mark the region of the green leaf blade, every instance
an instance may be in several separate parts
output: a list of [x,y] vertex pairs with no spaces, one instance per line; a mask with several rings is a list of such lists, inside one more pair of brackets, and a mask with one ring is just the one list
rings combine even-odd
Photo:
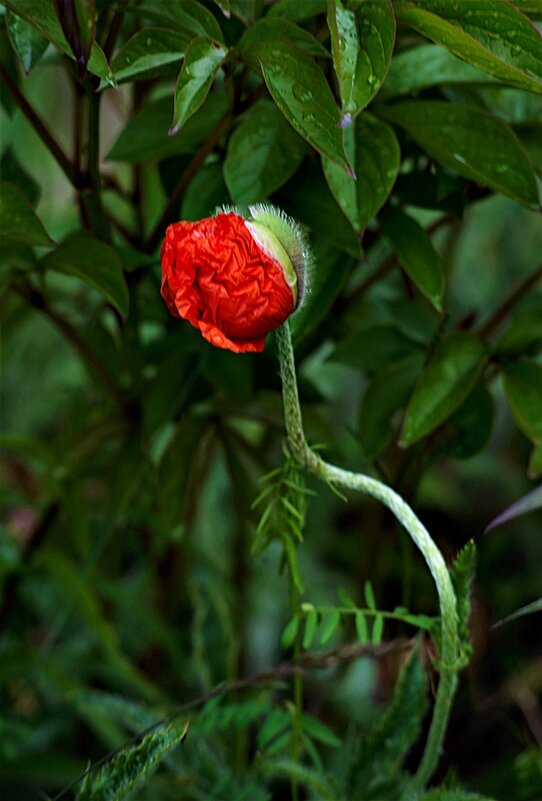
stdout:
[[306,143],[287,122],[282,114],[275,107],[256,107],[243,119],[231,137],[224,165],[224,178],[232,199],[236,203],[252,203],[266,198],[286,182],[298,168],[307,150]]
[[148,77],[152,76],[152,72],[160,68],[180,61],[184,54],[189,41],[188,37],[183,37],[180,32],[150,27],[138,32],[126,42],[111,64],[116,79],[119,84],[144,76]]
[[434,247],[428,234],[417,221],[399,209],[388,208],[380,218],[381,226],[386,237],[390,242],[399,262],[416,286],[431,302],[437,310],[441,311],[444,288],[444,275],[440,257]]
[[77,801],[120,801],[133,789],[147,779],[165,756],[185,739],[188,729],[188,724],[180,731],[173,726],[161,727],[146,735],[139,744],[121,750],[111,761],[106,763],[97,773],[91,772],[87,773],[77,796]]
[[29,74],[32,69],[39,60],[45,51],[48,45],[47,39],[38,32],[35,28],[20,17],[8,10],[6,12],[6,25],[9,38],[13,48],[26,74]]
[[398,21],[410,26],[423,35],[449,50],[453,54],[496,77],[514,86],[542,94],[542,51],[539,33],[529,20],[509,3],[502,0],[463,0],[459,3],[445,2],[438,0],[409,0],[394,5]]
[[370,219],[376,215],[390,194],[398,174],[400,165],[400,151],[396,136],[391,127],[367,112],[358,117],[352,125],[345,129],[344,136],[346,154],[357,176],[356,182],[334,162],[324,158],[322,163],[327,182],[339,205],[357,233],[362,233]]
[[202,38],[195,38],[188,46],[182,68],[176,85],[173,121],[169,131],[170,136],[175,135],[192,115],[197,111],[204,102],[208,94],[217,71],[227,56],[227,50],[223,47],[208,39]]
[[469,179],[509,196],[530,209],[539,209],[538,192],[532,166],[526,153],[513,132],[504,122],[479,108],[440,101],[403,101],[393,106],[381,107],[378,112],[386,119],[404,128],[421,147],[433,158],[449,169]]
[[129,300],[128,290],[124,277],[120,260],[115,250],[102,242],[93,239],[83,234],[74,234],[62,243],[57,249],[42,260],[42,264],[44,268],[64,273],[78,277],[89,286],[97,291],[118,310],[123,317],[127,317]]
[[322,71],[313,59],[308,54],[280,42],[259,42],[250,48],[250,55],[259,61],[266,84],[273,99],[290,124],[320,153],[338,164],[347,172],[352,171],[345,156],[342,133],[339,124],[339,110],[336,105],[329,86]]
[[408,405],[403,425],[400,443],[403,447],[408,447],[432,431],[449,417],[460,405],[474,387],[487,361],[487,353],[484,344],[473,335],[466,332],[460,332],[451,335],[440,343],[416,387]]
[[17,186],[5,181],[0,181],[0,229],[4,237],[11,241],[23,243],[32,246],[50,247],[54,244],[25,195]]
[[328,25],[331,36],[333,60],[341,97],[343,116],[343,125],[347,125],[371,100],[378,91],[383,82],[389,67],[395,39],[395,19],[390,0],[369,0],[349,8],[345,6],[341,0],[330,0],[328,4]]
[[537,445],[542,443],[542,365],[528,360],[506,365],[504,369],[504,384],[506,397],[513,416],[519,428]]

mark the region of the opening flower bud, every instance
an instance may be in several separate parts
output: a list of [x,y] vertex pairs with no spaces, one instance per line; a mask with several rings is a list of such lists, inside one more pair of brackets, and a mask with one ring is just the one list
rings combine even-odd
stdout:
[[234,211],[221,212],[212,217],[195,222],[180,221],[169,226],[161,250],[162,274],[161,292],[172,314],[185,319],[200,331],[203,337],[214,345],[237,352],[263,351],[267,334],[282,324],[296,308],[302,285],[296,266],[303,249],[295,223],[290,227],[285,216],[267,207],[251,207],[252,218],[248,221]]

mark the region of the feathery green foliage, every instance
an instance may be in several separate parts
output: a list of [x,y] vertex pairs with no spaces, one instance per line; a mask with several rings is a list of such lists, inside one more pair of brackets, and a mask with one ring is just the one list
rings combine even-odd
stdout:
[[144,782],[157,767],[160,761],[185,738],[188,730],[188,723],[181,732],[173,726],[163,727],[149,733],[144,738],[139,744],[125,748],[102,767],[97,773],[89,772],[85,777],[77,796],[77,801],[121,801],[132,790],[138,785]]

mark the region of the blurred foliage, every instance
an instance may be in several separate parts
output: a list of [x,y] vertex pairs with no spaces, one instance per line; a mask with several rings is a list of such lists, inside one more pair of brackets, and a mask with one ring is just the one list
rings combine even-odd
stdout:
[[[284,450],[280,384],[272,335],[264,354],[239,356],[213,349],[189,326],[170,317],[160,297],[159,246],[168,223],[210,215],[218,205],[270,201],[294,216],[308,232],[314,257],[308,300],[292,321],[306,431],[337,462],[381,476],[413,504],[454,568],[462,635],[472,659],[463,677],[438,773],[424,801],[474,801],[483,795],[502,801],[541,799],[540,512],[536,480],[542,472],[542,276],[538,181],[542,159],[542,5],[539,0],[44,0],[3,0],[0,22],[2,406],[2,500],[0,536],[0,680],[2,689],[0,778],[6,798],[120,799],[131,789],[137,799],[399,799],[419,761],[433,692],[437,603],[429,577],[406,537],[373,501],[341,497],[303,477]],[[295,706],[296,664],[303,667],[302,715]],[[298,570],[292,601],[281,568]],[[468,624],[474,537],[478,561]],[[481,538],[494,518],[507,522]]]

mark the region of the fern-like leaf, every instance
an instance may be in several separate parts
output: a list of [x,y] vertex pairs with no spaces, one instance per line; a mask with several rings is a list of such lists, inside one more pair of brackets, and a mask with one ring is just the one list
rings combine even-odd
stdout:
[[476,558],[476,548],[474,541],[470,540],[460,551],[454,563],[451,571],[451,575],[457,599],[458,623],[458,632],[461,640],[466,646],[469,642],[469,630],[470,596],[475,572]]
[[121,750],[111,761],[107,763],[96,773],[91,772],[87,773],[77,796],[77,801],[121,801],[136,786],[146,780],[156,768],[161,759],[185,738],[188,727],[188,723],[181,732],[172,725],[160,728],[150,733],[138,744]]
[[349,757],[346,765],[339,766],[339,777],[343,777],[342,788],[344,798],[369,800],[380,797],[383,790],[397,787],[402,780],[401,766],[410,748],[419,737],[422,723],[427,708],[426,679],[418,654],[414,652],[404,667],[397,683],[392,701],[374,731],[368,736],[351,740],[349,744]]

